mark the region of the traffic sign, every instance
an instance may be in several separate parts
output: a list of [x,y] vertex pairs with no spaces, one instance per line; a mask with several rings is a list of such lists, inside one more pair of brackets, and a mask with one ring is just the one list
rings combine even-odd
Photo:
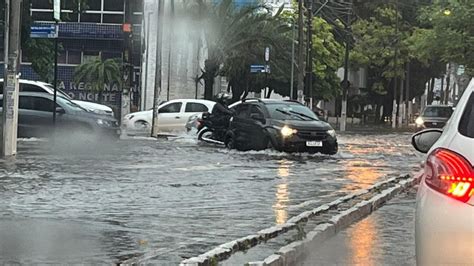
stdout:
[[253,73],[265,73],[266,67],[265,69],[265,65],[251,65],[250,68],[250,72]]
[[58,36],[58,27],[57,29],[56,25],[34,25],[36,26],[31,26],[30,35],[31,38],[57,38]]
[[265,60],[267,63],[270,59],[270,49],[271,48],[267,47],[265,49]]

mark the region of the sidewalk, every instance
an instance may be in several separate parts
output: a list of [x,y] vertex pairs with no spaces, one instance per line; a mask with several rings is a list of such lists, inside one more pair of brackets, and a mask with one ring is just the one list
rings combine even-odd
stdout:
[[402,193],[368,217],[342,231],[332,238],[328,240],[317,249],[308,254],[304,265],[312,266],[315,265],[416,265],[415,254],[414,223],[416,189],[412,188],[410,191]]

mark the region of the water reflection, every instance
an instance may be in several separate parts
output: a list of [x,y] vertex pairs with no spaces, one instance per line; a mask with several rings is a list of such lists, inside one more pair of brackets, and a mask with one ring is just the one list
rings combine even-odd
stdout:
[[344,167],[346,171],[346,177],[354,182],[348,183],[343,187],[343,191],[353,191],[357,189],[363,189],[367,188],[375,183],[380,177],[383,173],[376,168],[370,161],[366,160],[357,160],[355,159],[350,161],[346,161]]
[[343,189],[345,191],[350,191],[367,188],[377,181],[383,174],[382,168],[386,166],[385,160],[375,159],[370,159],[370,157],[378,154],[382,157],[388,148],[383,145],[347,145],[346,148],[349,152],[357,157],[353,159],[344,161],[344,167],[346,171],[346,177],[354,182],[345,185]]
[[279,166],[277,171],[278,177],[281,177],[281,182],[277,185],[276,192],[275,197],[276,195],[276,200],[274,205],[272,206],[275,214],[276,224],[283,224],[287,221],[288,217],[288,210],[287,210],[289,199],[288,182],[288,178],[290,175],[290,168],[293,163],[285,159],[279,161]]
[[377,231],[374,223],[374,219],[365,219],[358,223],[353,229],[348,231],[349,237],[349,241],[348,245],[350,250],[350,263],[348,264],[355,265],[367,265],[365,266],[375,265],[374,258],[374,247],[377,245],[376,240]]

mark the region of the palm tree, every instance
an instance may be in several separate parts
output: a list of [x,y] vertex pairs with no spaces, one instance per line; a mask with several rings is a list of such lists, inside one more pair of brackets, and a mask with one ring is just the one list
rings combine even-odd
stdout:
[[74,78],[74,82],[77,83],[81,82],[81,81],[90,83],[92,88],[93,92],[99,93],[99,98],[98,102],[101,103],[102,99],[102,93],[106,84],[116,83],[121,84],[121,71],[120,64],[119,60],[115,59],[110,59],[102,60],[100,56],[94,60],[84,63],[80,65],[75,69]]
[[265,31],[265,25],[272,16],[267,15],[271,12],[265,6],[259,5],[250,6],[237,8],[232,0],[224,0],[217,5],[211,6],[206,4],[202,1],[199,1],[201,14],[206,14],[203,23],[203,29],[208,53],[208,57],[202,70],[202,75],[198,78],[204,80],[205,84],[205,88],[204,99],[211,99],[215,77],[219,74],[222,67],[229,58],[239,54],[243,57],[249,53],[240,54],[239,51],[245,51],[245,47],[250,47],[262,42],[270,43],[274,40],[267,38]]

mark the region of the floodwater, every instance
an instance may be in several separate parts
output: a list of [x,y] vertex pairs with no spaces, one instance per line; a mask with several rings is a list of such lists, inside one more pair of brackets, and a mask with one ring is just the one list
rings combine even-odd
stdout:
[[219,147],[199,144],[190,136],[182,136],[166,140],[143,138],[125,139],[108,144],[64,142],[56,145],[44,140],[32,139],[20,140],[18,158],[0,161],[0,259],[1,263],[116,263],[144,253],[153,254],[153,261],[165,264],[177,264],[183,259],[201,254],[218,245],[274,225],[283,223],[293,216],[375,183],[393,175],[411,172],[422,160],[410,146],[410,133],[393,134],[348,134],[339,136],[340,152],[334,156],[303,154],[289,154],[272,151],[247,152],[229,151]]

